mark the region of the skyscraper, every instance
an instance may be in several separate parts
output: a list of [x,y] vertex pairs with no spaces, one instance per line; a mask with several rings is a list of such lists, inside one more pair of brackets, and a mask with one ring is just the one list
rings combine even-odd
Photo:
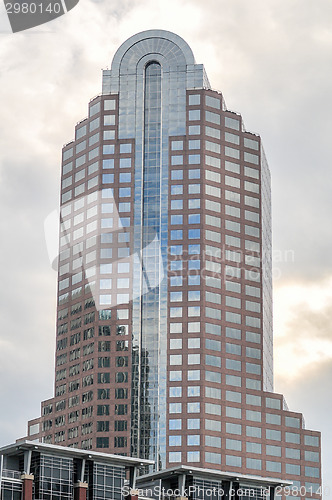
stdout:
[[45,442],[154,459],[157,470],[179,463],[260,476],[293,480],[295,485],[316,491],[320,484],[320,433],[305,429],[303,415],[289,411],[283,396],[273,392],[270,175],[259,135],[246,131],[240,115],[227,109],[222,94],[212,90],[202,65],[196,64],[190,47],[177,35],[165,31],[151,30],[132,36],[116,51],[111,69],[103,72],[103,92],[89,102],[89,116],[75,126],[75,139],[63,147],[58,291],[58,312],[54,398],[43,402],[41,417],[29,422],[29,437]]

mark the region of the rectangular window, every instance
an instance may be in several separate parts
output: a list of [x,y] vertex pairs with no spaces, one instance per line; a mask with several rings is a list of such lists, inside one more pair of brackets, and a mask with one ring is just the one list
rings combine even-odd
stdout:
[[225,119],[225,127],[231,128],[235,130],[240,130],[240,121],[237,119],[236,119],[226,116]]
[[290,417],[286,416],[285,419],[285,425],[289,427],[301,428],[300,427],[300,419],[295,417]]
[[240,435],[242,434],[242,425],[240,424],[230,423],[226,422],[226,433]]
[[220,158],[216,158],[208,155],[205,156],[205,161],[206,165],[211,166],[217,168],[221,168],[221,162]]
[[239,135],[237,135],[227,132],[225,132],[225,141],[228,142],[238,145],[240,144],[240,139]]
[[304,441],[305,445],[310,446],[319,446],[319,438],[317,436],[305,435],[304,437]]
[[205,143],[205,147],[207,151],[210,151],[214,153],[220,154],[221,150],[221,148],[220,144],[210,141],[206,140]]
[[199,135],[200,133],[200,125],[191,125],[188,127],[189,133],[189,135]]
[[266,445],[266,454],[269,455],[279,457],[281,457],[281,447],[279,446],[270,445]]
[[210,403],[205,403],[205,412],[209,414],[216,415],[221,415],[221,405]]
[[220,139],[220,130],[207,126],[205,128],[205,134],[208,136],[218,139]]
[[207,95],[206,94],[205,99],[206,106],[212,107],[216,109],[221,109],[221,102],[219,98],[214,97]]
[[259,159],[258,155],[250,153],[244,152],[244,160],[251,163],[258,165],[259,165]]
[[196,121],[200,120],[200,110],[189,110],[189,120],[192,121]]
[[285,468],[286,474],[299,475],[301,474],[301,466],[299,465],[291,464],[287,464],[286,462]]
[[233,148],[226,146],[225,147],[225,155],[230,157],[232,158],[239,159],[240,157],[240,151],[234,148]]
[[216,113],[208,111],[205,112],[205,117],[206,121],[219,125],[220,125],[220,115]]
[[216,420],[205,419],[205,429],[208,430],[212,431],[221,432],[221,422]]
[[281,431],[270,429],[266,429],[266,439],[272,440],[281,441]]

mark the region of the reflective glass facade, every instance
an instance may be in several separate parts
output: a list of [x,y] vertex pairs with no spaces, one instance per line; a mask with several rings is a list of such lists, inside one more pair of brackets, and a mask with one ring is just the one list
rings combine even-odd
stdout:
[[140,439],[140,449],[143,457],[152,459],[160,454],[159,441],[159,400],[164,399],[164,406],[166,406],[166,395],[161,393],[159,387],[159,374],[165,372],[166,364],[160,365],[159,340],[161,335],[166,335],[165,325],[160,325],[160,292],[159,288],[160,278],[160,241],[161,177],[161,67],[159,63],[152,62],[145,68],[144,110],[144,140],[143,183],[142,243],[142,252],[145,256],[142,268],[141,325],[141,359],[140,368],[141,372],[140,417],[141,432]]

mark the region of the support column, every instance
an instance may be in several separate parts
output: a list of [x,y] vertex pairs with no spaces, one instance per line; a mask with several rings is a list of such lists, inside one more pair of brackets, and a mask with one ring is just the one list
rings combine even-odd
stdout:
[[240,488],[239,482],[235,482],[234,480],[233,485],[233,500],[240,500],[240,498],[238,492]]
[[180,493],[180,497],[178,497],[178,500],[182,500],[187,497],[185,497],[185,489],[186,475],[184,474],[178,476],[178,488]]
[[87,494],[88,484],[84,482],[78,482],[74,484],[74,500],[86,500],[87,498]]
[[21,478],[23,482],[23,493],[22,500],[32,500],[33,486],[34,476],[29,474],[23,474],[22,473]]
[[230,498],[230,492],[232,488],[232,481],[223,481],[222,483],[222,487],[224,491],[224,496],[225,500],[229,500]]

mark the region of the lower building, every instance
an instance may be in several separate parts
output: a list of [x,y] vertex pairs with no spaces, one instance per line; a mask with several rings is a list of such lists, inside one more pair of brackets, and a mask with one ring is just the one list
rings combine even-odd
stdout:
[[[136,485],[139,498],[150,498],[156,500],[175,498],[178,500],[222,500],[230,499],[239,500],[273,500],[283,494],[291,496],[294,491],[293,484],[274,478],[264,478],[253,475],[237,474],[224,472],[211,469],[205,469],[180,465],[180,466],[138,477]],[[125,488],[124,493],[133,493]]]
[[109,499],[122,500],[125,487],[131,491],[135,491],[136,472],[138,467],[152,465],[151,461],[76,449],[27,441],[23,441],[0,448],[0,500],[104,500]]

